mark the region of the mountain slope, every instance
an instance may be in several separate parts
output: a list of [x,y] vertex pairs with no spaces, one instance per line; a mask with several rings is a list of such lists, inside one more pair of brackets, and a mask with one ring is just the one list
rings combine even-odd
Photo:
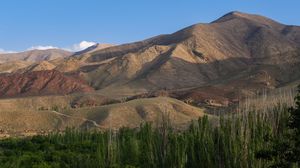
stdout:
[[[0,109],[0,130],[4,130],[4,132],[10,135],[17,134],[23,134],[27,135],[39,133],[46,133],[52,131],[63,130],[68,127],[82,128],[95,127],[90,121],[93,121],[102,128],[107,128],[117,129],[125,126],[137,128],[142,122],[151,122],[155,126],[160,123],[161,123],[162,117],[169,117],[171,120],[171,124],[177,127],[186,125],[193,120],[204,115],[204,110],[199,108],[193,107],[175,99],[167,98],[154,98],[134,100],[128,102],[95,107],[79,108],[68,108],[62,111],[57,112],[45,109],[37,109],[37,107],[45,107],[68,106],[68,101],[61,97],[46,97],[38,98],[34,97],[32,98],[28,98],[0,100],[0,106],[4,106],[4,109]],[[10,105],[18,105],[18,108],[11,109]]]
[[77,56],[85,54],[87,54],[100,50],[114,46],[115,45],[109,44],[100,44],[98,43],[85,49],[81,51],[74,53],[73,56]]
[[[255,83],[260,77],[255,78],[260,74],[264,73],[267,78],[261,82],[269,83],[265,88],[279,87],[283,84],[300,78],[299,67],[300,58],[299,27],[283,25],[265,17],[237,12],[231,12],[211,23],[207,24],[197,24],[184,29],[169,35],[162,35],[144,41],[112,47],[91,53],[91,56],[85,59],[85,64],[93,64],[93,68],[84,72],[87,81],[93,85],[96,89],[104,89],[108,88],[117,89],[121,87],[127,86],[127,88],[143,88],[147,90],[165,89],[176,89],[194,87],[198,87],[207,85],[227,83],[238,81],[241,82],[251,81]],[[247,78],[252,75],[252,79]]]
[[29,66],[33,64],[31,62],[23,61],[9,61],[11,62],[0,63],[0,73],[12,73],[24,68],[25,68]]
[[62,95],[79,92],[92,92],[94,88],[92,88],[81,81],[65,75],[57,71],[51,70],[53,71],[40,71],[32,72],[21,74],[8,74],[0,75],[0,97],[6,97],[29,96],[34,96],[49,95],[55,94]]
[[41,61],[43,62],[34,63],[22,69],[19,69],[18,72],[23,73],[28,72],[39,71],[52,70],[56,68],[56,66],[50,62],[46,61]]

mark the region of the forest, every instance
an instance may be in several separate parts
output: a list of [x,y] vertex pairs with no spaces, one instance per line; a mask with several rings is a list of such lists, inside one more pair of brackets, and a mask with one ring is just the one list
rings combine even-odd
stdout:
[[295,99],[295,104],[292,108],[284,104],[279,104],[266,110],[253,110],[249,109],[232,114],[221,116],[216,120],[211,120],[209,116],[202,117],[196,121],[192,122],[188,129],[182,130],[177,130],[172,127],[168,118],[159,126],[154,126],[149,123],[142,124],[138,129],[123,128],[117,131],[108,130],[103,132],[72,129],[68,129],[63,133],[54,133],[44,136],[36,136],[25,138],[13,138],[5,139],[0,141],[0,168],[7,168],[108,168],[112,167],[119,168],[151,168],[155,167],[174,168],[214,168],[218,167],[223,168],[252,168],[275,167],[299,167],[300,135],[300,86],[299,92]]

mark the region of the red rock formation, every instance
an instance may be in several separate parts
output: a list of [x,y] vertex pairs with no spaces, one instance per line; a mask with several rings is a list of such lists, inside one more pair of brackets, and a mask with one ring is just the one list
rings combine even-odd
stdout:
[[88,85],[83,82],[82,80],[76,79],[72,77],[67,76],[60,72],[53,70],[47,71],[40,71],[32,72],[21,74],[12,74],[0,75],[0,97],[13,97],[24,96],[47,95],[61,95],[73,93],[78,92],[92,92],[94,89]]

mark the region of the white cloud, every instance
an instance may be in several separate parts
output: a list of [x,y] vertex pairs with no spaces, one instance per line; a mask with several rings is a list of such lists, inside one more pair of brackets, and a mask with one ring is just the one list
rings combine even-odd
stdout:
[[83,41],[78,44],[75,44],[68,48],[64,48],[67,50],[75,52],[83,50],[96,44],[98,43],[93,42]]
[[0,54],[7,53],[17,53],[14,51],[8,51],[0,48]]
[[28,50],[43,50],[54,49],[58,49],[58,47],[50,46],[44,46],[38,45],[40,46],[33,46],[27,49]]

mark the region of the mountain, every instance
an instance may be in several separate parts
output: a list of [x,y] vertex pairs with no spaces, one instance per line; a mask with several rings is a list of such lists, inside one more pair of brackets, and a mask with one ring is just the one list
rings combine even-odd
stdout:
[[64,50],[58,49],[50,49],[46,50],[33,50],[17,53],[12,53],[0,54],[0,63],[3,62],[1,63],[12,61],[20,61],[35,62],[48,61],[53,60],[59,58],[65,58],[71,55],[72,55],[72,53]]
[[14,74],[4,74],[0,75],[0,97],[3,98],[8,97],[31,96],[36,96],[49,95],[58,94],[62,95],[74,93],[79,92],[92,92],[93,89],[82,81],[65,75],[57,71],[54,70],[50,71],[38,71],[20,74],[16,73]]
[[[95,88],[108,94],[115,92],[119,93],[125,90],[141,90],[146,92],[158,90],[162,89],[173,90],[219,85],[218,88],[231,88],[232,91],[240,89],[249,89],[252,93],[262,89],[271,89],[279,87],[296,80],[300,79],[300,45],[299,41],[300,35],[299,26],[288,26],[262,16],[249,14],[238,12],[231,12],[208,24],[196,24],[169,35],[162,35],[138,42],[111,47],[89,53],[89,57],[83,56],[77,58],[80,66],[77,70],[83,73],[86,80]],[[72,62],[77,62],[73,58]]]
[[[167,90],[174,95],[185,95],[190,92],[195,98],[195,91],[203,96],[206,88],[223,90],[226,99],[230,95],[231,99],[235,99],[241,95],[248,96],[254,94],[261,90],[278,88],[300,79],[300,56],[300,27],[285,25],[262,16],[236,12],[231,12],[208,24],[196,24],[168,35],[160,35],[143,41],[115,46],[97,44],[64,59],[57,59],[45,62],[39,62],[17,71],[20,72],[28,72],[38,70],[55,70],[64,73],[80,74],[82,78],[100,93],[114,97],[125,97],[147,92],[153,92],[161,90]],[[42,60],[32,57],[24,57],[24,60]],[[47,60],[52,57],[41,57]],[[208,97],[217,95],[207,95]]]
[[[127,126],[134,127],[145,121],[154,122],[169,109],[176,119],[176,123],[182,124],[203,115],[203,107],[206,112],[211,112],[217,109],[229,109],[234,108],[245,98],[284,89],[298,84],[300,80],[300,26],[286,25],[262,16],[243,13],[234,11],[227,14],[210,23],[202,23],[193,25],[171,34],[161,35],[138,42],[114,46],[103,47],[99,44],[82,51],[52,60],[44,57],[38,59],[23,57],[19,60],[0,65],[0,70],[7,73],[0,75],[0,110],[6,107],[0,118],[8,118],[1,121],[8,127],[22,129],[24,124],[29,129],[32,125],[36,130],[41,126],[41,122],[31,123],[29,122],[41,119],[45,125],[45,129],[64,128],[68,126],[85,127],[92,125],[103,128]],[[50,95],[66,95],[51,101],[38,101]],[[17,120],[23,123],[22,126],[10,120],[15,114],[19,115]],[[53,112],[51,107],[56,107],[61,103],[60,114]],[[40,107],[48,113],[35,113]],[[66,98],[69,96],[75,96],[77,100]],[[10,111],[10,107],[17,107],[14,112]],[[52,106],[44,109],[44,104],[49,104]],[[27,102],[43,102],[29,105]],[[26,64],[33,60],[38,62]],[[26,113],[26,119],[21,115]],[[22,103],[25,108],[20,108]],[[15,100],[10,97],[17,97]]]
[[[62,61],[54,63],[57,65],[55,69],[62,72],[69,72],[80,71],[81,67],[85,67],[87,64],[85,61],[85,59],[90,57],[92,53],[103,50],[103,49],[108,48],[114,46],[110,44],[96,44],[86,49],[75,53],[67,59],[66,59]],[[91,64],[93,64],[92,62]]]

